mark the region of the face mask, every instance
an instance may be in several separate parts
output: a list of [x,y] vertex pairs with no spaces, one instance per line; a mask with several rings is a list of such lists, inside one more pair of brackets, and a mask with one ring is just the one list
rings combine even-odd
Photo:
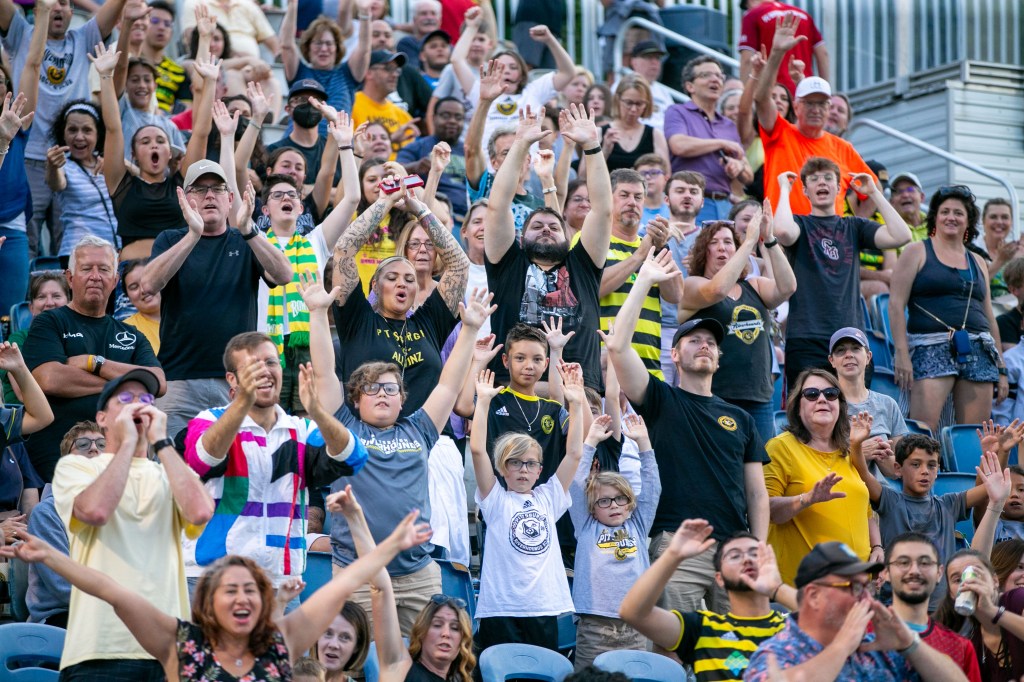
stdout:
[[292,110],[292,119],[297,126],[309,129],[317,127],[323,118],[322,114],[310,104],[307,102],[299,105]]
[[250,122],[249,118],[240,115],[234,134],[235,140],[236,142],[240,141],[244,134]]

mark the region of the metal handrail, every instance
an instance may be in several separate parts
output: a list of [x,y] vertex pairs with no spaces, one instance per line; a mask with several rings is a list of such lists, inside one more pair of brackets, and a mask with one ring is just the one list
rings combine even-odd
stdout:
[[948,152],[915,137],[894,129],[870,118],[856,117],[850,124],[846,135],[847,139],[852,132],[861,127],[868,127],[932,154],[990,179],[1003,186],[1007,193],[1015,214],[1019,207],[1019,202],[1016,190],[1011,182],[1004,177],[979,165]]

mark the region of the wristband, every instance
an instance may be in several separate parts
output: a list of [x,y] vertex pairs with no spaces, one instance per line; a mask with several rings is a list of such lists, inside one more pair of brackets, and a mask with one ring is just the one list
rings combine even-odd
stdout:
[[997,624],[1000,619],[1006,611],[1006,606],[1000,606],[995,614],[991,620],[992,624]]
[[166,437],[153,443],[152,445],[154,453],[156,453],[166,447],[174,448],[174,440],[168,437]]
[[777,246],[779,242],[777,238],[773,238],[772,240],[762,243],[765,248],[772,248]]
[[421,213],[415,215],[417,220],[421,220],[431,214],[433,212],[429,209],[427,209]]
[[1008,376],[1008,372],[1006,367],[1004,366],[1002,367],[998,367],[997,370],[999,375],[1002,376]]
[[908,657],[913,654],[920,645],[922,640],[918,633],[914,632],[914,639],[911,644],[907,647],[903,649],[898,649],[897,653],[904,657]]
[[339,152],[340,151],[347,150],[354,150],[354,148],[352,144],[347,144],[349,145],[343,145],[338,147]]
[[557,187],[550,187],[542,190],[543,195],[544,194],[549,194],[557,192]]
[[243,240],[248,241],[253,239],[258,236],[259,232],[254,225],[249,233],[243,234],[242,235]]
[[869,549],[872,550],[876,548],[880,549],[884,549],[885,548],[881,545],[875,544],[877,545],[871,545]]
[[598,154],[602,152],[602,147],[599,145],[590,149],[584,149],[583,152],[586,155],[591,155]]
[[258,131],[262,129],[262,124],[257,122],[255,119],[250,119],[248,125],[250,127],[256,127]]
[[361,21],[367,21],[371,20],[371,15],[367,14],[368,15],[358,15],[357,19],[358,18]]
[[95,363],[95,356],[90,354],[87,358],[86,370],[90,373],[94,373]]

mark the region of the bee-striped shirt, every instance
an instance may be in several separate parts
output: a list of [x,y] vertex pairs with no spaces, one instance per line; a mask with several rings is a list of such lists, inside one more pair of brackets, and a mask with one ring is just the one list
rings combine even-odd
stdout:
[[773,610],[765,616],[746,618],[728,614],[724,615],[708,611],[700,611],[688,613],[672,612],[679,618],[681,628],[678,641],[671,650],[677,653],[683,662],[692,664],[698,682],[708,682],[726,680],[741,680],[751,657],[760,643],[772,637],[785,626],[786,616]]

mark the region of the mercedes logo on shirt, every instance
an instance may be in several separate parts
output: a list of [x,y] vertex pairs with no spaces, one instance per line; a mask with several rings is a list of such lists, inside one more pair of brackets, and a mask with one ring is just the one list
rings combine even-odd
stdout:
[[115,339],[118,344],[126,346],[131,345],[135,343],[137,339],[136,335],[132,334],[131,332],[125,331],[121,331],[116,334]]

